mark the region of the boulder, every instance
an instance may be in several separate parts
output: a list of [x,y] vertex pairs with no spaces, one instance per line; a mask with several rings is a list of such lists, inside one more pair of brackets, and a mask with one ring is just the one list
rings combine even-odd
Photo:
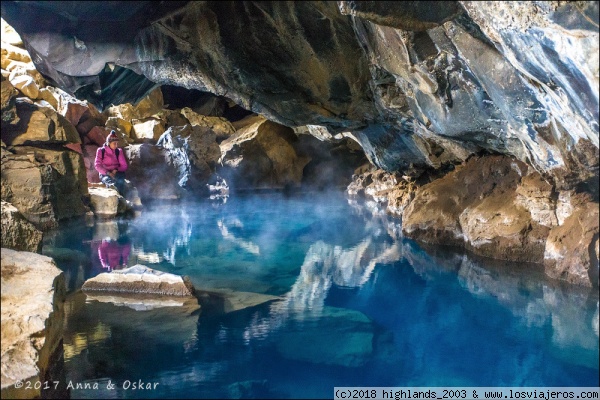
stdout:
[[16,108],[15,99],[19,92],[17,90],[10,82],[9,80],[4,80],[4,78],[1,82],[1,112],[2,130],[4,130],[4,126],[9,124],[13,125],[17,124],[19,120]]
[[159,118],[163,121],[165,125],[165,129],[168,129],[169,127],[176,126],[182,127],[189,124],[189,121],[181,114],[180,110],[176,110],[163,109],[159,113],[155,114],[155,117]]
[[2,32],[1,37],[3,42],[10,44],[17,47],[22,47],[23,45],[22,39],[12,26],[9,25],[4,19],[0,19]]
[[2,370],[1,385],[3,398],[31,398],[44,397],[40,389],[34,385],[30,388],[17,389],[14,385],[17,381],[25,381],[29,379],[44,382],[47,378],[51,360],[57,352],[62,352],[62,343],[65,289],[64,275],[56,266],[51,258],[30,252],[20,252],[2,247],[1,256],[1,290],[2,294],[1,341],[1,356]]
[[289,187],[300,187],[302,180],[304,168],[311,159],[304,157],[299,157],[294,148],[294,144],[298,139],[291,129],[260,117],[255,122],[240,129],[232,136],[220,143],[221,152],[220,167],[217,172],[224,177],[233,190],[260,189],[279,189]]
[[89,187],[90,201],[90,205],[96,217],[106,219],[113,218],[118,214],[119,208],[119,197],[121,197],[117,191],[103,187]]
[[178,170],[178,182],[180,187],[192,190],[206,190],[205,186],[214,172],[221,154],[219,146],[216,141],[216,134],[208,128],[204,127],[187,125],[183,127],[170,127],[158,140],[157,145],[168,151],[171,160],[170,163]]
[[180,198],[182,194],[182,189],[178,184],[178,172],[172,161],[169,151],[160,147],[149,144],[140,144],[136,145],[131,145],[125,148],[127,158],[129,167],[126,173],[127,177],[137,189],[140,197],[144,201],[147,199],[161,199],[170,200]]
[[477,254],[493,258],[524,262],[539,262],[543,259],[545,243],[549,228],[533,221],[530,212],[516,203],[514,193],[499,192],[495,193],[472,205],[467,207],[459,216],[460,227],[464,235],[464,240],[467,248]]
[[150,117],[159,112],[163,109],[164,103],[162,92],[160,87],[156,87],[156,88],[143,98],[136,104],[134,106],[136,118],[140,119],[144,119]]
[[131,267],[119,270],[115,270],[109,273],[102,273],[94,277],[87,280],[82,287],[83,292],[94,292],[148,294],[163,295],[181,297],[193,296],[194,292],[194,288],[188,280],[180,276],[155,270],[139,264]]
[[[2,47],[3,57],[10,60],[20,61],[18,62],[28,63],[32,61],[28,51],[18,46],[8,43],[3,39]],[[5,65],[1,66],[6,69]]]
[[89,142],[98,146],[102,146],[106,142],[106,138],[111,130],[100,126],[94,126],[85,136]]
[[18,101],[16,105],[17,112],[20,119],[19,123],[8,129],[3,129],[2,134],[2,140],[8,145],[19,145],[39,142],[56,144],[73,143],[81,143],[79,134],[73,125],[67,120],[50,107],[44,107],[24,102]]
[[58,100],[55,96],[52,91],[45,87],[39,89],[38,99],[44,100],[48,102],[54,109],[54,110],[58,111]]
[[219,141],[227,138],[234,134],[236,130],[227,119],[220,117],[213,117],[201,115],[195,112],[186,106],[180,112],[189,122],[193,126],[207,127],[216,135]]
[[110,129],[114,129],[128,136],[131,136],[133,126],[131,122],[126,120],[119,117],[109,117],[106,122],[106,128]]
[[1,204],[2,248],[8,248],[21,251],[38,252],[41,250],[42,232],[36,228],[23,217],[14,206],[2,200]]
[[15,153],[3,152],[1,163],[2,168],[1,177],[1,184],[2,199],[13,204],[26,219],[37,227],[43,230],[56,226],[59,221],[78,216],[84,215],[87,210],[82,200],[88,195],[85,169],[82,156],[78,153],[66,149],[58,150],[45,149],[26,146],[18,146],[14,148]]
[[164,123],[159,119],[153,118],[149,118],[144,120],[138,120],[136,119],[132,120],[132,126],[133,126],[131,134],[132,137],[136,143],[145,143],[143,142],[156,143],[165,130]]
[[551,277],[569,282],[578,285],[590,287],[598,287],[598,271],[599,267],[598,256],[599,221],[599,208],[598,203],[588,202],[582,205],[577,206],[570,216],[565,219],[562,225],[552,228],[549,233],[545,246],[544,259],[545,273]]
[[[18,77],[23,76],[27,76],[31,77],[39,89],[47,85],[43,77],[37,70],[32,62],[11,61],[6,68],[9,73],[8,79],[12,81]],[[33,99],[36,97],[27,96]]]
[[39,94],[39,87],[31,76],[27,75],[20,75],[12,77],[12,79],[8,78],[13,86],[26,96],[32,99],[36,99]]
[[112,117],[113,118],[119,118],[124,120],[130,122],[134,119],[139,118],[133,106],[129,103],[124,103],[122,104],[114,105],[109,107],[104,110],[102,114],[107,120]]
[[86,171],[86,178],[88,183],[99,183],[100,181],[98,172],[95,168],[95,158],[97,150],[99,146],[92,144],[87,144],[82,146],[84,164]]

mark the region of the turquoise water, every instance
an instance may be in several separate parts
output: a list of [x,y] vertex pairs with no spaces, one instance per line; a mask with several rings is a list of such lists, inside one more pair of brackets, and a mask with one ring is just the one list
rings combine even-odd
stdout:
[[[226,203],[197,202],[147,206],[135,219],[98,223],[94,226],[72,225],[47,238],[43,252],[57,254],[71,293],[66,304],[64,375],[72,398],[291,398],[332,397],[334,386],[598,386],[598,294],[594,291],[561,286],[531,266],[479,260],[445,249],[425,249],[400,235],[400,221],[387,216],[369,203],[355,203],[338,194],[284,197],[281,193],[230,198]],[[97,253],[102,239],[130,266],[140,263],[155,269],[189,276],[199,292],[200,310],[189,303],[177,306],[165,302],[151,306],[130,300],[87,297],[78,290],[85,279],[105,270]],[[133,389],[129,383],[141,381],[145,389]],[[88,383],[89,389],[75,388]]]

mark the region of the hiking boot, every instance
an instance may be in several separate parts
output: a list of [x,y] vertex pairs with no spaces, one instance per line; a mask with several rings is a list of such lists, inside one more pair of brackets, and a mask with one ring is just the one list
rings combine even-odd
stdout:
[[110,189],[114,190],[118,192],[117,188],[116,188],[115,184],[111,183],[107,184],[106,183],[106,187],[109,189]]

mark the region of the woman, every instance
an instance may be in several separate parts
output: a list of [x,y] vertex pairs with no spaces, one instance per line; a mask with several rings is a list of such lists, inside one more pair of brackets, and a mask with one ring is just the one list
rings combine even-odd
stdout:
[[115,131],[113,129],[107,137],[105,144],[97,150],[95,161],[95,169],[98,171],[100,179],[108,188],[112,188],[123,194],[125,176],[125,172],[128,167],[123,150],[118,148],[118,138]]

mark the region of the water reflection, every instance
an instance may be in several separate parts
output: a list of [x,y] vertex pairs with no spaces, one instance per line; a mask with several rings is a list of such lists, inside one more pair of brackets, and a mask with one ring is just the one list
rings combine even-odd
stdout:
[[[349,203],[340,196],[324,200],[264,198],[257,202],[246,199],[232,199],[219,207],[197,205],[159,208],[145,211],[142,217],[116,227],[107,225],[97,229],[130,237],[131,253],[129,263],[153,263],[152,268],[189,276],[200,291],[201,312],[158,310],[137,311],[97,301],[71,297],[64,347],[70,352],[66,363],[76,370],[85,354],[85,379],[154,378],[171,386],[170,391],[154,393],[158,396],[229,397],[233,392],[276,397],[330,397],[330,388],[337,385],[408,386],[463,384],[467,386],[594,385],[598,384],[598,292],[563,286],[546,278],[536,265],[496,262],[438,247],[426,249],[402,237],[399,221],[386,215],[375,203]],[[108,233],[94,233],[94,240],[101,240]]]

